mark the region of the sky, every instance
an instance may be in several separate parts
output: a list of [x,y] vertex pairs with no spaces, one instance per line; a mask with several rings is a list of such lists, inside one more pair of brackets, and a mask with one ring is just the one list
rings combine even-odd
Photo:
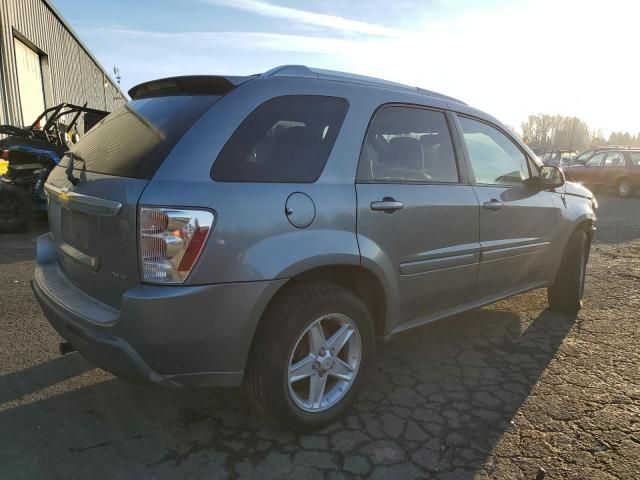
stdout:
[[239,75],[260,73],[282,64],[298,64],[374,76],[451,95],[493,115],[517,130],[529,114],[544,113],[577,116],[606,134],[615,131],[640,132],[640,33],[640,2],[633,0],[318,0],[109,0],[53,0],[54,4],[109,73],[116,64],[121,71],[123,91],[146,80],[176,75],[201,74]]

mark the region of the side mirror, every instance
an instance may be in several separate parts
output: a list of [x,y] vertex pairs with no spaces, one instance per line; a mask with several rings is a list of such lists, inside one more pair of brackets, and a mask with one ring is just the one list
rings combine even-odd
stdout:
[[566,181],[562,169],[556,166],[552,165],[545,165],[540,168],[540,173],[538,179],[538,184],[541,189],[548,190],[555,189],[564,185]]

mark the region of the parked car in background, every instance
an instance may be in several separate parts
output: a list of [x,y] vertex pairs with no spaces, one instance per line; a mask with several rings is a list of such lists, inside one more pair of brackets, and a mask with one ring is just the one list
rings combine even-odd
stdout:
[[575,165],[564,169],[566,177],[571,180],[583,183],[593,187],[608,188],[614,188],[621,197],[630,197],[640,186],[640,149],[624,148],[607,148],[596,151],[584,165]]
[[400,332],[534,288],[547,287],[550,307],[574,314],[580,307],[595,215],[593,193],[578,185],[565,182],[561,168],[541,165],[531,150],[498,120],[459,101],[437,93],[375,79],[297,66],[286,66],[252,77],[203,76],[170,78],[146,83],[130,89],[131,102],[112,113],[80,140],[47,179],[51,233],[39,238],[33,290],[49,322],[79,351],[104,369],[126,378],[168,386],[245,385],[249,399],[260,414],[290,429],[313,430],[336,420],[354,400],[373,362],[376,339],[386,339]]
[[544,164],[549,165],[553,165],[563,167],[575,164],[575,160],[577,156],[577,152],[574,150],[552,150],[544,153],[540,158]]
[[543,148],[532,148],[532,150],[540,159],[547,151],[547,150]]
[[599,146],[593,147],[580,153],[576,158],[574,164],[583,165],[587,163],[596,153],[605,151],[616,150],[622,150],[635,149],[631,146],[613,145],[608,145],[606,146]]

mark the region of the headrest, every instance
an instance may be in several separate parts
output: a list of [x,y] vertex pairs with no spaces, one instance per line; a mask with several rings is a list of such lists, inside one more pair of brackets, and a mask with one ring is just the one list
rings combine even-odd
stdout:
[[[316,136],[310,127],[297,126],[286,128],[276,137],[273,148],[270,153],[269,158],[269,163],[274,168],[279,168],[294,173],[300,171],[304,171],[309,163],[308,155],[316,155],[319,150],[319,144],[322,140],[317,134]],[[298,158],[303,151],[304,155],[308,158]]]
[[422,171],[423,167],[423,149],[421,144],[417,139],[410,137],[393,137],[389,143],[389,149],[386,155],[387,159],[386,162],[405,169]]
[[420,142],[424,147],[435,146],[439,145],[441,143],[442,139],[441,135],[439,134],[435,135],[431,134],[425,134],[420,137]]

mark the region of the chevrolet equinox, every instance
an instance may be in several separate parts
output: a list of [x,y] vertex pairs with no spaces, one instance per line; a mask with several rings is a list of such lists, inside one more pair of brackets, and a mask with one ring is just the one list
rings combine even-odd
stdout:
[[53,170],[46,183],[51,233],[39,237],[33,289],[50,324],[76,349],[99,366],[123,378],[168,386],[245,386],[250,402],[261,415],[290,430],[313,430],[332,422],[352,404],[373,362],[376,343],[408,329],[535,288],[546,287],[551,308],[575,314],[580,307],[597,203],[589,190],[566,181],[560,168],[542,165],[530,149],[498,120],[453,98],[430,91],[366,77],[299,66],[284,66],[256,76],[184,76],[148,82],[130,89],[131,101],[112,112],[82,138]]

